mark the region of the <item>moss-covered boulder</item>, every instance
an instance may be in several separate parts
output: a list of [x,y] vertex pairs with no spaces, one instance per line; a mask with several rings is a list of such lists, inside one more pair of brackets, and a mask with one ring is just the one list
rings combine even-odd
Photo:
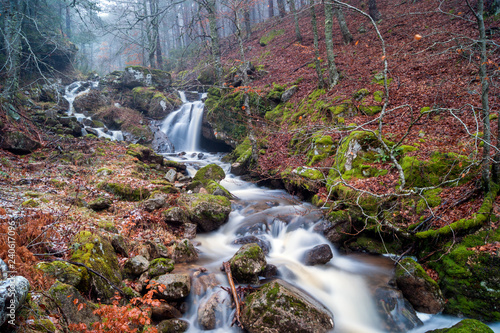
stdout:
[[140,201],[146,199],[151,195],[148,189],[143,187],[132,187],[129,183],[101,182],[98,187],[110,193],[112,193],[124,200],[129,201]]
[[440,313],[444,308],[445,301],[437,282],[433,280],[417,262],[410,258],[404,258],[398,265],[396,269],[396,281],[398,288],[402,291],[404,296],[412,305],[416,311],[433,314]]
[[285,30],[283,29],[275,29],[268,32],[260,38],[259,43],[262,46],[266,46],[274,39],[279,36],[283,35],[285,32]]
[[158,332],[161,333],[178,333],[187,331],[189,327],[189,323],[183,320],[179,319],[167,319],[169,320],[164,320],[159,323],[158,326]]
[[106,197],[99,197],[93,200],[88,203],[88,207],[93,210],[97,212],[108,209],[111,205],[112,204],[112,200],[110,198]]
[[287,191],[295,194],[300,198],[304,200],[308,200],[317,192],[324,182],[325,177],[321,171],[317,169],[309,167],[299,167],[292,170],[288,169],[281,173],[280,175]]
[[157,90],[153,87],[137,87],[132,90],[133,102],[134,107],[145,114],[148,117],[159,120],[164,118],[171,112],[177,109],[183,103],[175,94],[162,92]]
[[141,86],[146,87],[153,86],[160,89],[166,89],[170,87],[172,80],[170,73],[161,70],[153,69],[147,67],[137,66],[127,66],[123,72],[121,72],[121,76],[119,79],[120,84],[125,87],[130,89]]
[[469,180],[475,175],[474,168],[470,169],[471,163],[467,157],[453,153],[448,153],[434,152],[431,156],[430,160],[425,161],[420,160],[416,157],[406,156],[400,161],[401,166],[405,174],[407,186],[423,187],[434,186],[438,185],[444,182],[451,181],[448,185],[454,185],[461,184]]
[[148,274],[151,277],[155,277],[169,273],[174,270],[174,262],[172,259],[163,258],[159,258],[152,260],[149,265]]
[[242,246],[229,261],[232,273],[236,280],[241,283],[251,283],[256,284],[258,281],[258,276],[265,268],[267,264],[263,250],[257,243],[250,243]]
[[[58,281],[52,285],[48,292],[51,298],[47,303],[49,308],[52,308],[57,311],[60,309],[64,309],[65,318],[71,323],[77,324],[82,323],[86,324],[88,327],[92,327],[92,323],[99,321],[99,317],[92,312],[98,307],[92,303],[87,301],[79,292],[76,288],[70,285]],[[79,304],[85,304],[82,306]]]
[[[102,275],[112,283],[117,286],[120,284],[122,277],[117,257],[113,247],[110,242],[97,235],[87,231],[82,231],[73,237],[73,242],[75,249],[71,257],[71,261],[78,262],[83,264]],[[89,292],[105,302],[110,300],[115,293],[115,289],[106,281],[99,276],[88,271],[89,277],[88,285],[79,284],[79,289],[85,293]]]
[[329,332],[334,328],[333,316],[326,308],[313,299],[308,295],[294,287],[280,280],[276,280],[266,284],[256,291],[247,296],[242,307],[241,317],[241,321],[245,329],[251,333],[262,332]]
[[194,177],[193,178],[193,182],[199,181],[200,182],[205,185],[207,183],[211,180],[218,182],[225,178],[225,173],[223,169],[219,166],[216,164],[211,163],[205,166],[198,170]]
[[61,282],[67,284],[77,287],[80,285],[84,286],[88,284],[89,276],[88,271],[84,267],[73,265],[67,262],[63,261],[54,261],[52,262],[44,262],[37,264],[36,268],[44,272],[44,273],[54,277]]
[[99,109],[109,104],[110,103],[109,99],[98,90],[91,89],[86,93],[78,95],[75,99],[73,103],[74,108],[75,112],[80,113],[87,115],[92,115]]
[[29,136],[25,133],[18,131],[14,131],[0,130],[0,138],[1,136],[0,144],[0,148],[7,150],[15,154],[25,155],[30,153],[41,147],[41,143]]
[[145,257],[141,255],[137,255],[137,256],[132,257],[127,260],[124,265],[123,271],[124,275],[130,277],[134,278],[139,276],[143,273],[148,269],[150,263],[149,262]]
[[494,331],[489,327],[485,324],[477,320],[471,319],[464,319],[450,328],[432,330],[425,333],[493,333]]
[[200,231],[207,232],[212,231],[218,228],[223,224],[227,222],[231,209],[231,203],[226,197],[206,194],[199,194],[182,195],[177,201],[186,209],[189,219],[197,224]]
[[138,144],[130,144],[128,147],[127,154],[138,159],[140,161],[147,164],[152,164],[165,165],[166,161],[165,161],[163,156],[155,153],[151,148]]
[[440,277],[439,284],[444,295],[448,301],[445,306],[444,313],[469,317],[488,322],[500,321],[500,258],[498,254],[480,250],[490,244],[500,241],[500,230],[480,231],[475,234],[467,236],[459,244],[453,245],[449,243],[443,246],[450,251],[430,262],[429,266],[437,271]]

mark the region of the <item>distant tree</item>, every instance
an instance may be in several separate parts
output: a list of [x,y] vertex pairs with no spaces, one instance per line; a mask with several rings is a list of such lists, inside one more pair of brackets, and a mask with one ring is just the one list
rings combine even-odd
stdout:
[[274,0],[268,0],[268,12],[269,18],[272,18],[274,15]]
[[349,30],[346,22],[344,16],[342,9],[339,5],[335,5],[334,10],[335,15],[339,24],[343,40],[346,45],[352,42],[353,38]]
[[295,0],[288,0],[288,3],[292,13],[293,13],[294,18],[295,30],[296,38],[299,43],[302,41],[302,37],[300,32],[298,15],[295,4]]
[[311,21],[313,32],[314,44],[315,60],[314,58],[315,68],[317,73],[318,79],[318,85],[321,89],[325,85],[321,68],[320,56],[319,51],[319,39],[315,9],[315,5],[314,0],[310,0],[310,9]]
[[333,47],[333,31],[332,33],[333,25],[333,12],[334,10],[332,2],[328,0],[324,0],[325,24],[325,41],[326,49],[328,64],[328,87],[331,88],[337,84],[340,76],[336,66],[335,59],[335,55]]
[[277,0],[279,15],[281,18],[285,17],[286,13],[285,4],[284,0]]
[[369,0],[368,2],[369,10],[369,14],[371,18],[375,21],[376,21],[380,20],[381,16],[381,15],[377,8],[376,0]]

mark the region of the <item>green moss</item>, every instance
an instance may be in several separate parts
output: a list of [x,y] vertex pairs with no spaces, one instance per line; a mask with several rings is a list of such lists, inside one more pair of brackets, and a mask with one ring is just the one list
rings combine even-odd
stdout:
[[382,106],[375,105],[369,106],[360,105],[359,108],[359,110],[367,115],[372,116],[378,113],[382,110]]
[[373,97],[376,102],[380,102],[379,103],[383,101],[384,96],[384,92],[380,91],[376,91],[373,93]]
[[427,113],[432,109],[429,107],[422,107],[420,110],[420,112],[421,114],[426,113]]
[[282,29],[278,29],[280,30],[272,30],[267,33],[263,36],[261,38],[258,43],[262,46],[266,46],[275,38],[284,34],[286,30]]
[[358,100],[358,101],[362,99],[368,95],[370,93],[368,89],[364,88],[359,90],[352,95],[354,100]]
[[149,198],[150,194],[149,189],[141,187],[136,188],[132,188],[131,185],[127,184],[106,182],[103,182],[98,185],[99,188],[116,195],[122,199],[128,201],[140,201]]
[[218,182],[225,178],[225,173],[223,169],[219,166],[215,164],[208,164],[197,171],[197,172],[193,178],[193,182],[198,181],[203,184],[206,184],[211,180]]
[[417,204],[416,210],[417,214],[421,214],[427,209],[431,206],[431,208],[439,206],[441,203],[441,198],[439,195],[441,194],[442,190],[441,188],[438,188],[434,189],[428,190],[423,193],[424,198],[420,199]]
[[158,258],[153,260],[152,260],[149,265],[148,272],[149,277],[153,278],[154,277],[168,273],[170,273],[174,268],[174,261],[171,259],[162,258]]
[[426,333],[493,333],[494,331],[485,324],[477,320],[471,319],[464,319],[450,328],[438,329],[429,331]]
[[84,286],[88,284],[89,277],[88,273],[86,269],[63,261],[55,261],[51,262],[46,262],[37,264],[36,268],[44,272],[44,273],[52,276],[63,283],[78,287],[79,285]]
[[324,176],[322,172],[316,169],[310,168],[298,167],[300,168],[295,169],[294,172],[303,177],[313,180],[317,180],[324,179]]
[[41,204],[38,201],[32,198],[29,199],[25,201],[20,205],[23,207],[34,208],[39,206]]

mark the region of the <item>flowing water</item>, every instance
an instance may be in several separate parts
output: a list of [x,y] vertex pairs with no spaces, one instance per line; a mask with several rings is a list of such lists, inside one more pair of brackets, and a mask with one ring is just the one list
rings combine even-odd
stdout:
[[115,140],[120,141],[124,140],[122,131],[115,131],[109,130],[105,127],[101,127],[93,128],[89,126],[92,122],[92,118],[82,113],[76,113],[74,109],[73,103],[76,97],[88,93],[92,89],[96,89],[99,82],[84,82],[78,81],[73,83],[65,88],[65,94],[63,97],[68,101],[69,105],[67,115],[76,117],[78,121],[84,125],[83,136],[94,130],[98,137],[104,137],[114,141]]
[[[386,332],[376,309],[372,294],[377,285],[386,284],[392,275],[393,265],[391,259],[362,255],[343,256],[330,245],[334,256],[328,264],[317,266],[306,266],[302,262],[305,252],[315,246],[322,244],[330,244],[328,240],[313,230],[314,226],[322,221],[322,215],[319,209],[307,203],[301,202],[284,191],[260,187],[242,180],[229,172],[230,165],[220,161],[222,154],[200,153],[200,131],[203,108],[203,102],[185,102],[185,97],[181,95],[185,104],[177,111],[169,115],[162,124],[162,129],[174,144],[177,152],[186,152],[180,156],[170,154],[168,158],[187,163],[189,175],[194,175],[199,168],[210,163],[217,163],[226,171],[226,178],[220,183],[237,198],[233,203],[229,221],[215,232],[200,234],[194,240],[200,252],[199,264],[215,275],[222,286],[228,286],[226,277],[220,270],[222,263],[230,259],[240,247],[234,241],[243,237],[254,236],[268,251],[267,262],[276,266],[280,278],[306,291],[330,310],[334,314],[335,332],[356,333]],[[432,329],[449,327],[458,322],[460,318],[437,315],[417,314],[424,324],[408,332],[415,333],[422,333]],[[189,301],[190,306],[183,319],[190,322],[189,332],[198,332],[202,331],[198,323],[197,308],[213,293],[219,291],[221,287],[213,287],[201,296],[192,295]],[[239,328],[230,326],[234,313],[228,310],[218,320],[217,328],[211,332],[241,332]],[[500,325],[492,325],[494,332],[500,332]],[[398,321],[398,316],[394,313],[394,319]]]

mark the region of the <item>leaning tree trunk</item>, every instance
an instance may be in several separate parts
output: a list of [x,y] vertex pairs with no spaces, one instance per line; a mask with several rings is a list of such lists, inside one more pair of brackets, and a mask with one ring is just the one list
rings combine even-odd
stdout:
[[295,29],[296,38],[299,43],[302,41],[302,38],[299,27],[299,22],[298,15],[295,4],[295,0],[288,0],[289,5],[294,17]]
[[339,74],[336,67],[335,60],[335,56],[333,48],[333,37],[332,33],[333,25],[333,4],[328,0],[324,1],[325,21],[325,40],[326,50],[328,62],[328,68],[329,88],[331,88],[337,84],[339,79]]
[[314,59],[316,71],[318,76],[318,87],[323,88],[325,84],[324,81],[321,69],[321,67],[319,49],[319,42],[316,16],[315,9],[315,5],[314,0],[310,0],[310,6],[311,22],[313,30],[314,43],[315,59]]
[[376,21],[380,20],[381,16],[381,15],[377,8],[376,0],[369,0],[368,2],[369,10],[369,14],[371,18],[375,21]]
[[353,38],[349,30],[342,10],[341,7],[336,5],[334,10],[337,20],[339,24],[344,43],[346,45],[352,42]]

